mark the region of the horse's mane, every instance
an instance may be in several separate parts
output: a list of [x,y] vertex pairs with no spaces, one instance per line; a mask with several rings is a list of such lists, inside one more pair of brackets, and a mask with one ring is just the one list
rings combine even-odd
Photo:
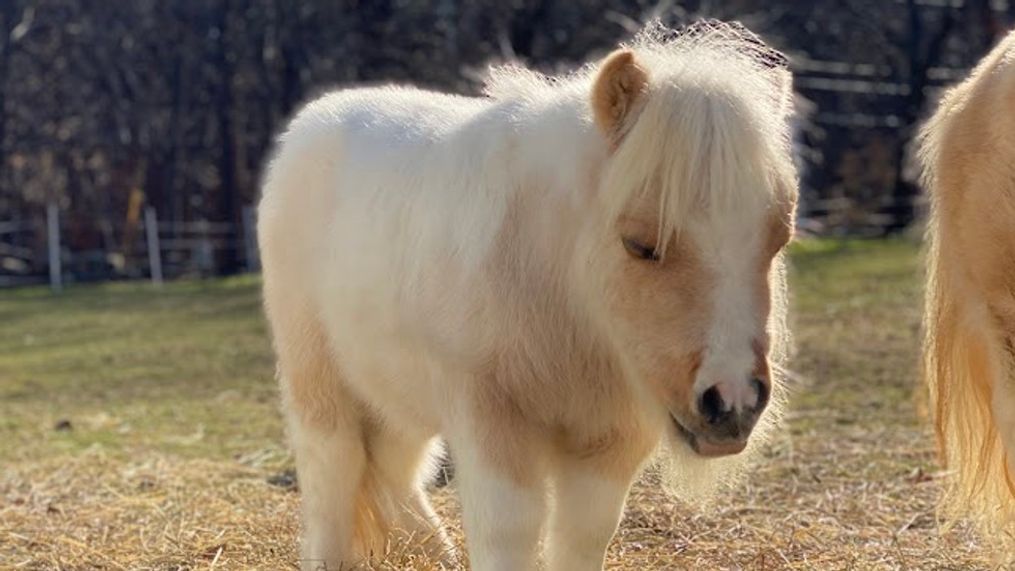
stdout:
[[678,232],[693,210],[723,212],[744,207],[746,201],[767,201],[780,180],[795,180],[795,171],[789,161],[788,97],[791,93],[785,58],[739,24],[704,21],[676,33],[658,24],[650,25],[628,45],[650,73],[650,91],[644,105],[628,129],[607,174],[605,183],[610,190],[608,207],[618,214],[634,197],[651,196],[660,200],[659,242],[663,256],[670,236]]
[[[678,60],[695,52],[708,51],[716,54],[747,61],[761,69],[788,69],[788,60],[782,53],[768,46],[755,34],[737,22],[728,23],[715,20],[700,20],[676,31],[657,20],[652,20],[631,41],[620,45],[633,49],[642,56],[650,54],[655,58],[664,62]],[[598,66],[595,62],[587,64],[572,72],[556,76],[547,75],[523,66],[516,62],[493,66],[489,69],[483,89],[484,94],[496,100],[521,99],[541,99],[555,96],[564,88],[571,86],[583,87],[589,85]]]
[[[705,19],[676,31],[654,20],[622,47],[632,50],[650,77],[649,97],[630,125],[605,178],[609,192],[607,208],[617,213],[636,196],[661,189],[659,236],[664,255],[669,236],[675,233],[696,205],[711,205],[720,210],[741,207],[745,200],[768,198],[763,189],[771,190],[779,180],[795,180],[794,166],[779,158],[790,145],[789,112],[792,94],[787,58],[740,24]],[[553,77],[513,64],[491,68],[484,92],[493,99],[541,102],[587,93],[599,64],[589,64],[569,74]],[[591,125],[590,110],[584,110]]]

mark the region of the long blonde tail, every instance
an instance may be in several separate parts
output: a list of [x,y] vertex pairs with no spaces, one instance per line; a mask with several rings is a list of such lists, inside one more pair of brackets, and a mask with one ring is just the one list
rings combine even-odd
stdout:
[[386,492],[376,476],[374,467],[369,465],[363,474],[359,490],[357,494],[354,509],[355,527],[354,540],[359,548],[359,552],[368,558],[382,558],[388,548],[387,541],[391,532],[390,509],[386,505]]
[[979,292],[963,284],[961,258],[941,247],[941,235],[931,234],[925,314],[924,374],[941,460],[950,472],[942,505],[944,515],[950,520],[968,515],[981,527],[987,540],[1015,546],[1015,483],[1009,470],[1007,454],[997,427],[992,406],[993,387],[1001,386],[1011,373],[1011,359],[1003,349],[994,325]]

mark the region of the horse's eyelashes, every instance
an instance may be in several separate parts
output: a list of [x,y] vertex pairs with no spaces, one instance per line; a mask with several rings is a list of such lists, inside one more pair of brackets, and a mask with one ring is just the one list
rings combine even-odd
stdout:
[[622,241],[627,252],[632,256],[641,260],[654,261],[659,261],[659,256],[655,246],[650,246],[642,243],[634,239],[628,238],[623,238]]

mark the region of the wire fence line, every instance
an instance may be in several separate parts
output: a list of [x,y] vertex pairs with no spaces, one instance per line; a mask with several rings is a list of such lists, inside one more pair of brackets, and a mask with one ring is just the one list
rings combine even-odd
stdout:
[[[15,220],[0,220],[0,288],[47,284],[56,292],[68,283],[120,280],[149,280],[157,286],[168,280],[191,277],[208,277],[223,274],[224,260],[228,259],[243,272],[256,272],[261,269],[256,237],[256,209],[249,205],[243,207],[240,223],[202,220],[162,220],[154,207],[145,207],[135,221],[126,220],[118,223],[94,220],[60,211],[56,204],[50,203],[33,217]],[[897,204],[890,195],[878,195],[869,200],[848,196],[825,198],[804,197],[798,212],[798,227],[800,236],[880,237],[895,224],[901,212],[924,211],[926,199],[921,195],[913,197],[905,204]]]
[[241,271],[256,272],[261,268],[256,240],[256,215],[253,206],[244,206],[240,223],[199,220],[188,221],[160,219],[155,209],[149,206],[135,219],[119,222],[99,221],[62,212],[55,203],[48,203],[45,209],[26,218],[0,221],[0,288],[44,284],[48,283],[55,292],[61,290],[65,283],[134,279],[147,279],[157,286],[167,279],[221,275],[224,259],[238,260]]

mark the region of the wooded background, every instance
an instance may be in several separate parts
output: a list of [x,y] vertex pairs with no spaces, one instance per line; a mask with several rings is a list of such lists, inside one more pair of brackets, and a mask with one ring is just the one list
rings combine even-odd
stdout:
[[[46,248],[54,247],[67,279],[81,280],[147,276],[153,271],[150,247],[153,230],[167,277],[188,274],[227,274],[256,267],[256,253],[250,251],[251,206],[256,202],[259,176],[274,136],[301,102],[330,89],[361,83],[400,82],[470,94],[477,93],[487,64],[515,59],[548,73],[562,72],[602,55],[653,17],[677,28],[702,16],[740,21],[790,57],[799,96],[799,153],[804,176],[802,216],[805,229],[818,233],[879,235],[907,228],[919,211],[917,172],[908,156],[916,124],[928,114],[942,87],[959,79],[1015,21],[1015,4],[1004,0],[719,0],[675,1],[613,0],[567,1],[501,0],[0,0],[0,285],[43,280],[51,266]],[[47,210],[58,226],[59,243],[47,231]],[[146,236],[145,211],[153,217]]]

